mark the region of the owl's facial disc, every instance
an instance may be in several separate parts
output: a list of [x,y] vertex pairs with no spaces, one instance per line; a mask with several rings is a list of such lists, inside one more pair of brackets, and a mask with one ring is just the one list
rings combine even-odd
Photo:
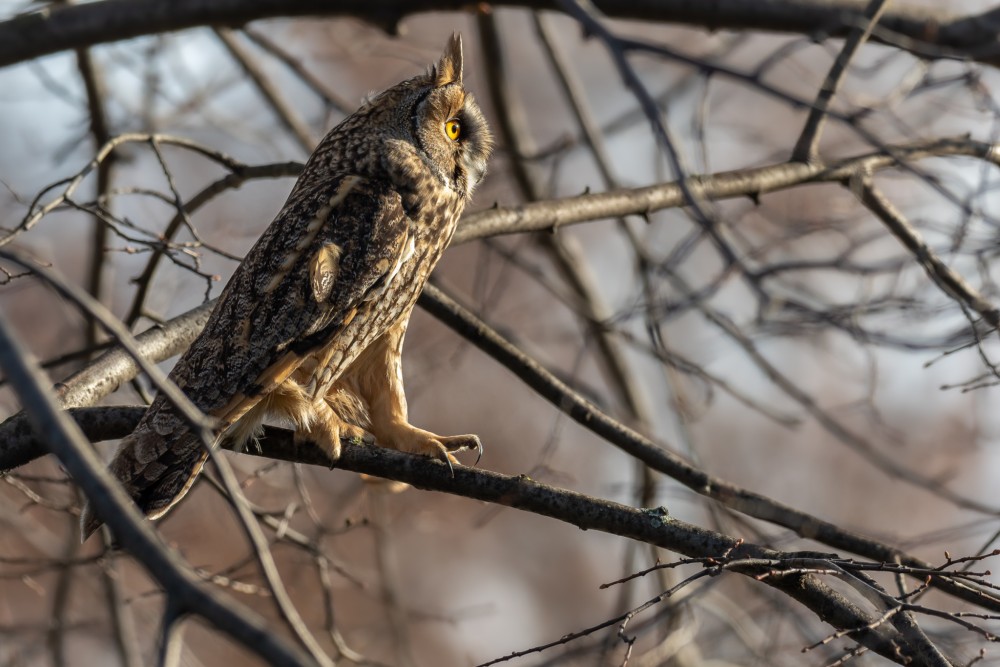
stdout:
[[472,95],[459,84],[454,82],[439,86],[430,85],[423,93],[413,115],[413,133],[425,163],[442,183],[464,197],[468,197],[485,172],[485,164],[490,152],[492,141],[485,121]]
[[464,172],[466,184],[466,195],[470,196],[475,188],[485,175],[487,163],[493,147],[493,139],[485,120],[472,94],[466,94],[462,110],[458,117],[462,126],[462,135],[457,142],[460,149],[457,156],[460,170]]

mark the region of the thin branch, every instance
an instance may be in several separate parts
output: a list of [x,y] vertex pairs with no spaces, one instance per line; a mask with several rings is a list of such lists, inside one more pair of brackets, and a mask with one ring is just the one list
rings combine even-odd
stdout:
[[[592,271],[586,270],[578,279],[577,291],[588,305],[591,330],[597,341],[614,385],[636,426],[641,430],[647,429],[653,422],[649,401],[630,369],[620,340],[604,327],[593,325],[610,320],[612,312],[598,289]],[[562,53],[543,17],[536,12],[533,16],[536,31],[557,75],[560,85],[602,176],[606,188],[615,189],[620,186],[611,171],[611,160],[596,122],[586,105],[582,82],[574,74],[567,57]],[[650,291],[648,275],[643,269],[644,259],[641,242],[631,231],[624,218],[618,218],[617,225],[629,243],[647,295]],[[562,243],[563,252],[570,254],[566,263],[573,267],[589,268],[585,263],[585,254],[567,239],[546,235]]]
[[[929,565],[894,548],[845,529],[796,509],[708,474],[611,418],[501,336],[484,322],[432,285],[428,285],[418,301],[423,308],[510,370],[540,395],[583,426],[630,455],[679,482],[699,494],[713,499],[737,512],[784,527],[803,537],[843,550],[881,561],[896,561],[917,567]],[[1000,598],[986,591],[933,579],[934,584],[963,599],[1000,611]]]
[[[860,169],[876,171],[935,156],[972,156],[1000,166],[1000,152],[994,150],[994,144],[963,138],[919,142],[891,147],[892,154],[878,151],[839,160],[825,166],[791,162],[784,162],[760,167],[718,172],[710,175],[689,175],[688,182],[699,198],[711,201],[745,197],[753,197],[790,188],[806,183],[840,182],[848,180]],[[496,235],[543,230],[553,231],[564,225],[630,215],[647,215],[657,211],[686,205],[686,199],[679,183],[672,182],[644,187],[624,189],[530,203],[514,207],[496,208],[466,215],[456,232],[453,244]]]
[[871,0],[863,15],[863,23],[852,30],[823,83],[808,116],[802,132],[793,150],[791,157],[792,161],[809,162],[817,161],[819,141],[829,106],[841,83],[855,54],[870,36],[873,30],[889,4],[888,0]]
[[[169,242],[183,226],[185,219],[223,192],[241,187],[247,181],[263,178],[294,177],[302,171],[302,163],[288,162],[255,166],[242,165],[230,173],[205,187],[190,199],[177,211],[162,233],[162,238]],[[145,300],[152,285],[152,280],[161,260],[168,251],[167,245],[164,244],[154,248],[146,265],[142,272],[135,280],[137,287],[131,306],[124,320],[129,325],[133,324],[143,315]]]
[[329,88],[327,84],[317,76],[313,74],[292,54],[285,50],[282,46],[259,31],[245,28],[242,33],[260,48],[282,62],[328,106],[345,116],[351,113],[356,106],[356,102],[345,99]]
[[810,395],[765,357],[754,340],[747,336],[733,320],[701,299],[697,299],[693,290],[679,274],[672,273],[667,277],[684,295],[692,300],[695,308],[739,346],[768,379],[809,413],[827,432],[859,454],[875,467],[890,477],[899,479],[930,492],[960,507],[989,515],[1000,516],[1000,507],[983,502],[953,490],[936,477],[900,463],[892,456],[876,447],[871,441],[843,424],[827,411]]
[[272,81],[261,69],[250,52],[232,31],[226,28],[216,28],[215,32],[219,39],[246,74],[255,87],[275,113],[278,119],[295,138],[305,153],[311,153],[317,142],[312,131],[296,110],[288,103]]
[[626,612],[581,630],[569,633],[553,641],[527,649],[516,651],[501,657],[477,665],[477,667],[487,667],[509,661],[515,658],[542,652],[555,646],[564,645],[583,637],[588,636],[600,630],[629,620],[642,611],[656,604],[662,603],[673,595],[680,588],[689,584],[693,581],[710,575],[710,571],[706,569],[696,573],[675,586],[638,606]]
[[[206,147],[192,140],[168,135],[141,133],[126,133],[115,137],[102,146],[84,168],[71,178],[52,184],[39,193],[29,207],[28,212],[16,229],[0,239],[0,245],[8,244],[18,235],[33,228],[41,219],[67,202],[87,176],[96,169],[106,160],[116,148],[126,143],[145,142],[159,143],[181,147],[199,154],[233,171],[239,169],[241,163],[218,151]],[[60,194],[44,205],[39,205],[40,201],[47,193],[62,185],[66,186]]]
[[[96,150],[108,142],[111,137],[104,102],[106,95],[102,74],[95,65],[88,49],[78,49],[76,53],[77,65],[85,88],[90,122],[90,130]],[[98,216],[94,216],[91,239],[91,253],[88,274],[88,292],[98,300],[102,300],[103,278],[108,231],[107,224]],[[112,178],[114,162],[113,155],[109,155],[108,159],[102,160],[98,167],[95,187],[98,201],[106,201],[112,186]],[[92,318],[87,329],[86,347],[92,347],[97,343],[98,325]]]
[[1000,310],[971,285],[957,272],[942,261],[921,235],[906,219],[903,215],[873,184],[870,174],[862,171],[852,180],[851,187],[863,205],[873,212],[913,255],[924,269],[933,282],[941,288],[949,297],[957,300],[978,314],[994,328],[1000,327]]
[[123,547],[131,554],[181,607],[199,614],[237,642],[276,664],[311,665],[316,664],[299,650],[275,635],[267,622],[231,599],[224,598],[198,578],[173,550],[162,543],[151,526],[93,451],[80,429],[59,407],[35,358],[12,333],[4,315],[0,312],[0,364],[18,396],[34,430],[67,469],[114,531]]
[[[122,667],[142,667],[143,663],[137,640],[133,619],[129,611],[122,591],[121,578],[121,572],[116,559],[101,559],[102,577],[107,603],[115,632],[115,644],[121,658]],[[111,550],[112,542],[109,534],[105,531],[105,549]]]

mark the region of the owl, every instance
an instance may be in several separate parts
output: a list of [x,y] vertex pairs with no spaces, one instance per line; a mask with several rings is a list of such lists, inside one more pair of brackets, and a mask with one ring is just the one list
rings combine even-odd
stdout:
[[[216,441],[231,440],[240,445],[256,437],[265,419],[279,419],[291,424],[297,441],[315,443],[334,460],[340,455],[341,438],[356,438],[401,451],[427,455],[454,463],[453,451],[481,444],[475,435],[440,436],[409,424],[401,370],[401,350],[407,325],[417,297],[452,236],[461,213],[484,174],[493,143],[489,128],[471,93],[463,87],[462,39],[455,33],[437,64],[424,74],[402,82],[372,98],[328,134],[315,149],[280,212],[246,256],[223,291],[202,333],[178,362],[169,376],[201,411],[217,420]],[[144,513],[154,520],[168,511],[191,487],[208,457],[200,438],[162,393],[151,403],[134,432],[123,440],[109,467]],[[83,540],[103,523],[88,505],[82,515]]]

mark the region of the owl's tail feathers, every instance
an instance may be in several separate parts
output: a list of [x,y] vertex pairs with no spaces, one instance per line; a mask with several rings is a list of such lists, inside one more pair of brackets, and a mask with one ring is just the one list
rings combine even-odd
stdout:
[[[180,436],[172,435],[168,444],[165,438],[141,423],[136,431],[122,440],[118,450],[108,470],[120,481],[128,494],[148,518],[155,519],[161,517],[188,492],[204,465],[207,455],[198,435],[186,429]],[[85,505],[81,517],[81,540],[85,541],[104,523],[104,519],[95,513],[92,503],[88,501]]]

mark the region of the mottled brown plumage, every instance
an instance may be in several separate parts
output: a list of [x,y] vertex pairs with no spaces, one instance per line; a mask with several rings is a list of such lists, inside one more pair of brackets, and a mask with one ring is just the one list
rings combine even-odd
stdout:
[[[201,335],[176,364],[170,377],[201,410],[219,420],[218,438],[231,437],[242,443],[254,436],[264,418],[277,417],[292,422],[297,439],[315,442],[335,458],[340,454],[340,437],[372,438],[382,446],[454,460],[449,451],[479,440],[472,436],[440,437],[409,425],[400,365],[401,348],[411,310],[427,278],[451,238],[461,212],[483,174],[491,148],[490,132],[472,96],[463,89],[461,39],[454,35],[437,65],[428,73],[403,82],[377,96],[331,131],[311,156],[281,211],[235,271]],[[168,401],[159,394],[133,433],[123,440],[110,468],[149,517],[160,517],[188,491],[207,457],[201,442]],[[102,522],[87,506],[82,519],[84,539]]]

